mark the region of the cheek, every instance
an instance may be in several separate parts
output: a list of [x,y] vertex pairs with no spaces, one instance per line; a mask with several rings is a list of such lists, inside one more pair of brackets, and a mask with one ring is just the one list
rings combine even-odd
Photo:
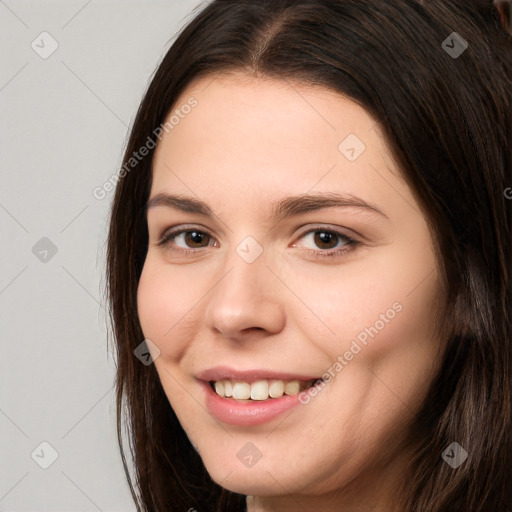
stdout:
[[341,268],[324,270],[314,279],[310,276],[299,279],[294,277],[296,290],[302,290],[308,307],[315,315],[300,315],[296,318],[303,318],[303,329],[311,332],[310,339],[320,341],[318,333],[326,333],[321,343],[330,345],[330,356],[334,359],[348,351],[364,354],[365,363],[379,359],[396,350],[418,351],[419,356],[425,348],[431,354],[435,347],[431,341],[436,309],[439,299],[439,285],[433,257],[417,266],[396,262],[396,255],[391,253],[361,270],[352,268],[350,274]]
[[[189,278],[185,279],[184,273],[170,272],[170,269],[156,263],[150,259],[148,254],[139,282],[137,294],[137,307],[140,322],[144,335],[158,345],[161,351],[165,348],[166,353],[179,354],[183,349],[188,336],[183,333],[194,327],[187,319],[187,314],[193,314],[193,305],[197,303],[200,297],[200,291]],[[173,343],[165,343],[165,340],[173,339]],[[178,327],[180,332],[180,336],[175,336]]]

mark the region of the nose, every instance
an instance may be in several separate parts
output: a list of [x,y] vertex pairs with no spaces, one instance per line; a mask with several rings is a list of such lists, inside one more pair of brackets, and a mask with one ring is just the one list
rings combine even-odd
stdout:
[[226,338],[240,341],[256,331],[263,331],[262,336],[267,336],[278,333],[285,327],[285,312],[282,297],[283,291],[279,280],[266,265],[265,257],[261,256],[254,262],[248,263],[235,253],[226,263],[223,275],[211,291],[205,313],[205,320],[207,327],[211,330],[221,334]]

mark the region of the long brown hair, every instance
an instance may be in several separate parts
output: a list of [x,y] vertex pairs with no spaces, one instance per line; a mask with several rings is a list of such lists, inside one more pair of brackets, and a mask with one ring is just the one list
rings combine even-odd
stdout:
[[[506,32],[490,0],[216,0],[206,5],[180,33],[157,69],[142,100],[130,134],[112,205],[107,253],[107,288],[117,361],[117,419],[118,437],[126,475],[138,510],[166,512],[185,510],[235,512],[245,511],[245,497],[220,488],[209,476],[168,402],[153,365],[144,365],[133,354],[144,339],[137,315],[137,288],[147,250],[148,236],[145,206],[151,189],[153,148],[131,171],[127,164],[164,121],[181,93],[194,78],[224,72],[240,72],[279,79],[292,79],[327,87],[356,101],[380,123],[387,143],[423,209],[433,233],[446,290],[445,330],[446,339],[440,371],[433,381],[413,429],[416,450],[395,509],[402,512],[503,512],[510,506],[512,435],[511,321],[512,101],[512,37]],[[455,470],[440,455],[454,441],[468,451],[468,459]],[[123,447],[123,418],[126,426],[135,472],[133,483]]]

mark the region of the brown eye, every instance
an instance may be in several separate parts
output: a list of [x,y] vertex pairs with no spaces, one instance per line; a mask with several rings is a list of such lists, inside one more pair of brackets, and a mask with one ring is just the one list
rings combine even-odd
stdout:
[[162,238],[158,243],[159,246],[176,245],[178,250],[198,249],[208,247],[211,243],[212,237],[205,232],[193,229],[182,229],[178,230],[171,230],[165,233]]
[[331,249],[335,247],[339,237],[336,233],[327,231],[315,231],[314,242],[320,249]]
[[[340,231],[324,228],[317,227],[316,229],[310,229],[298,238],[305,241],[300,244],[306,251],[308,255],[314,258],[328,259],[341,258],[347,253],[356,248],[361,242],[351,237]],[[294,244],[293,247],[298,247],[298,244]]]
[[188,231],[184,232],[185,236],[184,238],[187,245],[192,248],[203,247],[205,246],[200,244],[207,240],[206,246],[209,246],[208,242],[209,238],[208,235],[198,231]]
[[334,230],[322,229],[317,229],[313,230],[310,230],[300,237],[308,242],[309,249],[314,249],[327,250],[336,248],[342,248],[355,242],[355,240],[340,232]]

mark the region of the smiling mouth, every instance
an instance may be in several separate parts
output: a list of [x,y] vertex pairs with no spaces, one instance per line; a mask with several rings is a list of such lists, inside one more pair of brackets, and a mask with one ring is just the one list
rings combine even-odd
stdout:
[[301,392],[308,389],[321,380],[319,379],[306,381],[292,380],[286,381],[277,379],[259,380],[251,383],[223,379],[225,380],[209,381],[210,386],[216,393],[219,397],[240,401],[262,401],[276,399],[283,397],[284,395],[291,396],[297,395]]

